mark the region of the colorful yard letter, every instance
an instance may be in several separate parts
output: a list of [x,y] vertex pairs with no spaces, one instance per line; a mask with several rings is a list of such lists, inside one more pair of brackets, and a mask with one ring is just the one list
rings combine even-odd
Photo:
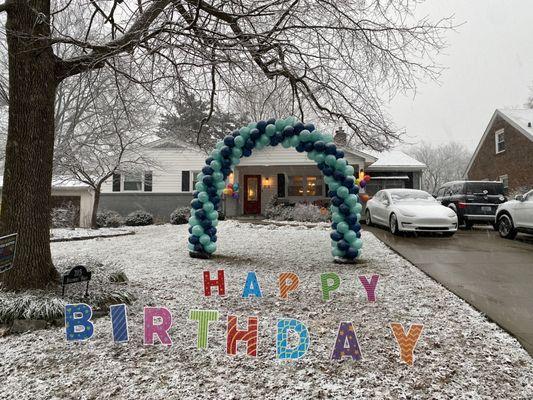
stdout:
[[295,290],[299,285],[299,277],[295,274],[290,272],[280,273],[278,282],[279,284],[280,297],[283,299],[288,299],[288,295],[289,291]]
[[341,360],[345,357],[351,357],[353,361],[358,361],[362,359],[362,356],[357,338],[352,322],[340,322],[338,333],[335,344],[331,357],[332,360]]
[[92,309],[89,305],[82,303],[78,304],[67,304],[65,307],[65,329],[67,341],[81,341],[90,339],[94,332],[94,328],[93,324],[90,320],[92,316]]
[[[277,359],[289,359],[293,360],[302,358],[308,350],[310,342],[308,330],[306,326],[301,322],[295,319],[279,319],[277,326],[277,335],[276,339],[277,355]],[[289,332],[291,331],[295,332],[299,337],[299,342],[297,346],[293,347],[289,347]]]
[[400,348],[400,356],[401,360],[412,366],[414,362],[414,354],[413,356],[414,349],[421,335],[423,328],[423,324],[412,324],[409,329],[409,330],[406,336],[405,333],[404,326],[400,323],[391,323],[391,328]]
[[189,310],[189,319],[198,321],[197,347],[199,349],[204,349],[208,348],[208,336],[209,322],[214,321],[218,321],[219,317],[219,312],[215,310]]
[[339,276],[332,272],[321,274],[321,282],[323,297],[323,301],[330,301],[330,292],[331,292],[339,288],[341,281]]
[[258,328],[258,317],[248,317],[248,330],[238,330],[237,326],[238,322],[237,316],[228,315],[227,342],[227,354],[232,355],[236,355],[237,351],[237,345],[239,341],[245,341],[247,346],[247,355],[255,357],[257,356]]
[[367,294],[367,298],[369,302],[375,302],[376,300],[376,296],[375,292],[378,281],[380,277],[379,275],[372,275],[370,282],[369,283],[366,277],[367,276],[362,275],[358,277],[365,290]]
[[[156,334],[162,345],[172,346],[172,341],[167,331],[172,327],[172,316],[169,310],[164,307],[144,307],[144,345],[154,345],[153,335]],[[154,319],[157,318],[161,318],[161,323],[156,325]]]
[[256,273],[252,271],[249,271],[247,277],[242,294],[242,298],[247,298],[251,296],[260,297],[262,297],[260,286],[257,279]]
[[113,333],[113,339],[115,343],[119,343],[128,342],[129,339],[128,334],[127,311],[127,308],[125,304],[120,304],[116,305],[110,305],[110,313],[112,325]]
[[225,287],[224,270],[217,270],[217,279],[211,279],[210,272],[206,271],[203,272],[204,284],[204,296],[211,296],[211,287],[215,285],[218,289],[219,296],[225,296]]

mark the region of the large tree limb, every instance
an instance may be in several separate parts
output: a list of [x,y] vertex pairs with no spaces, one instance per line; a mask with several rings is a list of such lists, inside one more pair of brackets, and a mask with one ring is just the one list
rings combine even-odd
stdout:
[[8,9],[8,4],[6,3],[0,3],[0,12],[7,11]]

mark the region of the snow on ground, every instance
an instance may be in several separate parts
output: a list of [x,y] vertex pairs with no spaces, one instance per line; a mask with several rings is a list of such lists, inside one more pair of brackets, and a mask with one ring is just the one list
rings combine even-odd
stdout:
[[134,229],[111,228],[101,228],[97,229],[77,228],[73,229],[65,228],[56,228],[50,230],[52,242],[60,241],[79,240],[95,238],[100,237],[111,237],[131,234]]
[[[370,233],[365,233],[364,261],[359,265],[338,265],[330,262],[328,229],[249,224],[228,221],[220,223],[218,256],[210,260],[189,259],[186,247],[187,227],[167,225],[137,229],[135,235],[115,238],[52,244],[55,259],[89,256],[122,264],[133,285],[147,296],[129,309],[130,343],[118,345],[112,343],[109,317],[95,321],[95,336],[86,343],[67,344],[61,328],[0,338],[0,398],[62,399],[67,398],[92,399],[243,398],[328,398],[445,399],[450,398],[529,399],[533,397],[533,361],[514,339],[464,302],[387,248]],[[311,346],[306,356],[299,362],[281,362],[275,359],[275,326],[279,317],[294,317],[307,324],[311,337]],[[239,355],[232,357],[225,355],[226,318],[231,313],[242,319],[251,314],[260,318],[259,355],[255,360],[244,355],[244,347],[239,347]],[[175,325],[171,331],[173,347],[142,346],[142,306],[149,301],[172,310]],[[354,322],[363,354],[363,361],[328,361],[340,321],[345,320]],[[390,322],[426,324],[415,352],[415,363],[412,368],[400,362],[398,348],[389,327]],[[189,309],[218,309],[221,313],[220,322],[210,324],[209,351],[196,350],[196,323],[187,321]],[[226,270],[227,297],[203,298],[202,270]],[[286,302],[277,298],[277,276],[283,271],[294,271],[300,275],[300,287]],[[330,271],[337,272],[343,279],[341,287],[328,304],[321,300],[319,274]],[[264,299],[246,300],[240,298],[246,274],[250,270],[256,271],[263,291]],[[357,275],[381,274],[377,303],[368,303]]]

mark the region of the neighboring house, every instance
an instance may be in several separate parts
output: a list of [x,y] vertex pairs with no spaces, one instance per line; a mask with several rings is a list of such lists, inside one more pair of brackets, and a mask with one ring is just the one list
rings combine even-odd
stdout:
[[[69,178],[54,177],[52,181],[52,194],[51,208],[62,208],[68,206],[73,206],[77,211],[78,216],[76,225],[79,227],[88,228],[90,227],[93,204],[93,190],[87,185],[76,180]],[[0,192],[3,186],[3,176],[0,176]]]
[[[146,156],[152,160],[156,166],[152,170],[133,174],[124,173],[115,175],[113,179],[103,185],[100,203],[100,209],[114,210],[124,215],[136,210],[141,209],[151,212],[154,216],[167,221],[170,214],[175,208],[189,206],[194,188],[194,178],[203,167],[208,154],[189,144],[164,139],[156,141],[146,147]],[[243,158],[229,179],[230,183],[239,183],[239,199],[227,198],[223,205],[227,215],[232,216],[247,214],[262,214],[270,201],[276,195],[280,201],[293,202],[311,202],[327,198],[327,189],[321,172],[314,161],[308,159],[305,153],[299,153],[293,149],[286,149],[281,146],[276,146],[254,151],[251,157]],[[346,160],[358,171],[366,166],[378,164],[373,174],[380,175],[372,181],[370,188],[395,187],[420,187],[421,172],[426,166],[404,155],[391,159],[395,164],[388,165],[383,161],[363,152],[343,146],[342,138],[338,138],[341,142],[337,144],[344,149]]]
[[533,187],[533,109],[496,109],[471,159],[466,172],[468,179],[473,180],[487,180],[502,181],[508,193],[524,192]]

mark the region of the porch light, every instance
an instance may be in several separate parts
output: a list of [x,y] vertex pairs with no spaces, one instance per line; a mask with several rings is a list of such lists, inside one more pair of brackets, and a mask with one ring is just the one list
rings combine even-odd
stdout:
[[228,177],[228,182],[229,184],[233,184],[234,182],[234,174],[235,173],[231,172]]
[[263,180],[263,188],[270,188],[271,186],[271,182],[269,178],[270,177],[265,177]]

